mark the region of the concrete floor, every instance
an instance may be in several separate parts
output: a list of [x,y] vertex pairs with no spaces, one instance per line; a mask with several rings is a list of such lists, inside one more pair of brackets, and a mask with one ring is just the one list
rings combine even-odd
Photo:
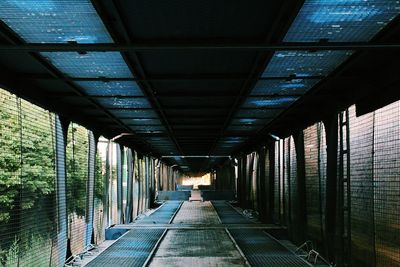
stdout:
[[[150,262],[149,266],[155,266],[159,267],[164,266],[229,266],[235,267],[240,266],[247,266],[244,259],[227,233],[224,229],[203,229],[199,230],[193,229],[178,229],[174,230],[169,230],[161,242]],[[215,224],[221,224],[217,214],[210,202],[185,202],[173,220],[173,224],[204,224],[208,225]]]

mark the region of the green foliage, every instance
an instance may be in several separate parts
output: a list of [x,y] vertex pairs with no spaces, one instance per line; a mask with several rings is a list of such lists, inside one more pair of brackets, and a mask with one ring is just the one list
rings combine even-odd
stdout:
[[[56,225],[56,200],[55,183],[56,179],[55,164],[55,143],[54,115],[5,91],[0,89],[0,237],[0,265],[11,266],[19,264],[26,266],[35,261],[41,266],[47,266],[50,258],[51,244]],[[66,153],[67,173],[67,205],[68,213],[84,217],[86,206],[86,189],[88,166],[88,130],[78,125],[72,124],[68,132]],[[103,200],[104,194],[104,184],[103,163],[98,153],[96,157],[95,180],[95,198]],[[43,255],[35,259],[34,255]]]
[[67,150],[66,148],[67,156],[67,201],[68,213],[75,213],[79,216],[84,216],[86,207],[86,187],[88,172],[88,131],[83,127],[76,124],[71,124],[68,131],[67,144]]
[[[51,240],[47,237],[42,235],[34,234],[30,234],[28,238],[27,242],[21,243],[16,237],[9,248],[5,253],[4,257],[3,266],[9,267],[26,266],[49,266],[51,255]],[[33,250],[37,250],[40,249],[40,253],[32,253]]]
[[[55,169],[54,144],[53,140],[54,132],[53,126],[54,116],[48,112],[23,100],[18,99],[10,93],[0,90],[0,220],[0,237],[11,236],[0,240],[0,263],[11,262],[17,255],[20,259],[25,247],[32,247],[32,239],[23,237],[29,235],[34,235],[37,240],[46,239],[50,230],[54,227],[55,211]],[[9,235],[10,228],[15,232],[14,236]],[[40,227],[35,227],[40,221]],[[36,249],[43,249],[39,245]],[[26,246],[21,249],[21,245]]]
[[100,155],[98,151],[96,155],[95,176],[95,198],[99,199],[99,200],[103,201],[104,193],[104,182],[103,165],[105,168],[105,163],[103,163]]

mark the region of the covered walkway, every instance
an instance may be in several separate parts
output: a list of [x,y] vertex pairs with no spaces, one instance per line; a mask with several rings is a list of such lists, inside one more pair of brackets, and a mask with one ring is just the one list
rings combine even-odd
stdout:
[[0,0],[0,267],[131,266],[301,266],[327,264],[339,267],[400,267],[400,0],[35,0]]
[[[93,267],[98,266],[188,266],[277,266],[313,266],[292,251],[268,233],[283,229],[276,226],[257,223],[248,219],[226,201],[209,202],[192,202],[179,202],[180,208],[174,213],[170,213],[168,219],[170,224],[166,224],[157,219],[172,202],[166,202],[152,214],[129,225],[120,225],[115,228],[130,229],[106,250],[90,260],[85,266]],[[171,204],[176,205],[176,201]],[[225,221],[229,217],[229,222]]]

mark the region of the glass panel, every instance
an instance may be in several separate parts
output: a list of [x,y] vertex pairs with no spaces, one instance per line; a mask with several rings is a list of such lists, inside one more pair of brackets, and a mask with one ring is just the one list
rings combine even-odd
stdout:
[[284,39],[285,42],[315,42],[324,39],[335,42],[344,42],[369,41],[384,27],[400,13],[400,2],[391,0],[307,0],[304,4]]
[[157,132],[164,131],[165,129],[164,127],[160,125],[161,126],[149,126],[143,125],[141,126],[130,126],[130,128],[138,132]]
[[248,97],[245,102],[244,101],[243,107],[256,107],[254,108],[260,107],[269,108],[267,107],[273,108],[280,107],[284,107],[292,103],[298,99],[297,97],[276,97],[272,98],[264,97]]
[[96,81],[78,81],[77,84],[84,89],[85,92],[89,95],[115,96],[143,96],[142,90],[139,87],[136,82],[132,81],[112,81],[108,82]]
[[103,105],[104,107],[109,108],[114,108],[112,107],[119,108],[151,108],[151,107],[147,99],[143,98],[121,98],[115,97],[117,98],[113,98],[109,97],[111,98],[95,98],[97,102]]
[[79,43],[111,43],[112,40],[105,27],[93,6],[90,0],[31,0],[27,1],[19,0],[2,0],[0,3],[0,19],[4,21],[7,25],[27,42],[34,43],[64,43],[70,41],[75,41]]
[[234,125],[262,125],[269,121],[268,119],[252,118],[234,118],[231,123]]
[[282,110],[272,110],[254,109],[245,109],[247,110],[241,109],[236,114],[237,117],[242,117],[261,118],[271,118],[278,115],[278,114],[282,112]]
[[273,56],[262,76],[263,77],[288,77],[292,75],[295,75],[299,77],[320,76],[326,76],[351,55],[353,51],[318,51],[314,52],[304,51],[277,51]]
[[292,95],[303,94],[316,84],[320,80],[316,79],[294,79],[292,80],[259,80],[256,85],[254,89],[252,90],[251,95]]
[[252,126],[246,125],[240,126],[232,125],[227,128],[227,131],[254,131],[258,130],[262,128],[262,126]]
[[126,123],[128,125],[140,126],[143,125],[161,125],[161,122],[157,119],[123,119],[122,122]]
[[119,109],[115,110],[112,110],[111,113],[120,118],[157,118],[157,114],[151,109],[141,110],[136,110],[128,109],[130,110],[124,109]]
[[116,52],[92,52],[85,54],[80,54],[76,52],[45,52],[47,53],[40,53],[45,57],[57,68],[62,72],[71,77],[80,78],[97,78],[101,77],[110,78],[131,78],[132,74],[127,66],[120,53]]

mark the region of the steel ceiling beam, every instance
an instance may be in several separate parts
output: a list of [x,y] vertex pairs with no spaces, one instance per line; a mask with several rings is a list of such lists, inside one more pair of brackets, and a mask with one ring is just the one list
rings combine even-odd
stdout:
[[[151,103],[153,108],[159,115],[161,121],[167,130],[170,139],[175,145],[177,150],[181,152],[182,151],[179,144],[174,135],[173,130],[170,124],[160,103],[155,95],[154,90],[151,85],[147,79],[146,73],[137,54],[135,53],[139,50],[131,50],[116,50],[122,52],[122,55],[126,63],[131,71],[135,77],[139,77],[143,80],[141,88],[143,92],[149,99]],[[121,15],[121,7],[116,1],[112,1],[112,5],[115,10],[116,19],[120,22],[122,29],[123,37],[118,39],[119,42],[123,41],[129,43],[125,46],[129,47],[133,47],[132,42],[130,34],[129,35],[126,21]],[[105,10],[103,5],[97,0],[91,0],[92,3],[98,12],[103,21],[105,21]],[[108,30],[112,36],[117,37],[115,29],[109,24],[105,24]],[[110,45],[121,46],[118,44],[107,44]],[[134,63],[131,59],[130,56],[132,56],[134,60]],[[127,52],[134,52],[128,55]]]
[[[84,92],[81,87],[77,85],[72,81],[63,73],[58,69],[52,65],[47,61],[39,54],[32,52],[28,52],[37,62],[45,68],[49,75],[57,79],[63,80],[71,89],[77,96],[89,100],[90,106],[98,110],[104,114],[108,118],[115,122],[116,126],[120,127],[130,132],[130,129],[124,123],[96,101],[86,94]],[[27,44],[20,37],[8,27],[4,22],[0,21],[0,36],[6,40],[9,44],[5,45],[14,46],[22,46]],[[142,139],[142,143],[151,150],[153,149],[152,145],[143,140]]]
[[151,51],[169,51],[167,50],[176,51],[204,50],[229,51],[277,51],[284,50],[286,51],[301,50],[313,51],[324,50],[382,50],[386,51],[392,49],[396,50],[400,49],[400,44],[396,43],[353,42],[339,42],[331,43],[327,42],[315,43],[304,42],[300,43],[287,42],[278,44],[233,44],[229,43],[213,44],[170,44],[166,43],[148,44],[123,44],[107,43],[87,44],[65,43],[67,44],[49,43],[40,43],[18,44],[13,45],[5,44],[0,44],[0,52],[15,52],[128,52]]
[[[231,75],[227,74],[217,75],[211,75],[203,74],[199,75],[191,74],[190,75],[184,74],[172,74],[174,75],[158,76],[152,76],[145,79],[139,78],[116,77],[111,78],[105,77],[68,77],[68,80],[77,81],[100,81],[104,82],[123,81],[134,81],[138,82],[151,81],[157,82],[180,81],[238,81],[247,80],[247,77],[239,75]],[[299,76],[282,76],[280,77],[264,77],[254,78],[250,80],[285,80],[289,81],[297,79],[301,79],[305,80],[310,79],[322,79],[326,76],[307,76],[303,77]],[[35,74],[21,74],[18,75],[24,79],[37,80],[62,80],[62,78],[57,78],[49,75]]]

